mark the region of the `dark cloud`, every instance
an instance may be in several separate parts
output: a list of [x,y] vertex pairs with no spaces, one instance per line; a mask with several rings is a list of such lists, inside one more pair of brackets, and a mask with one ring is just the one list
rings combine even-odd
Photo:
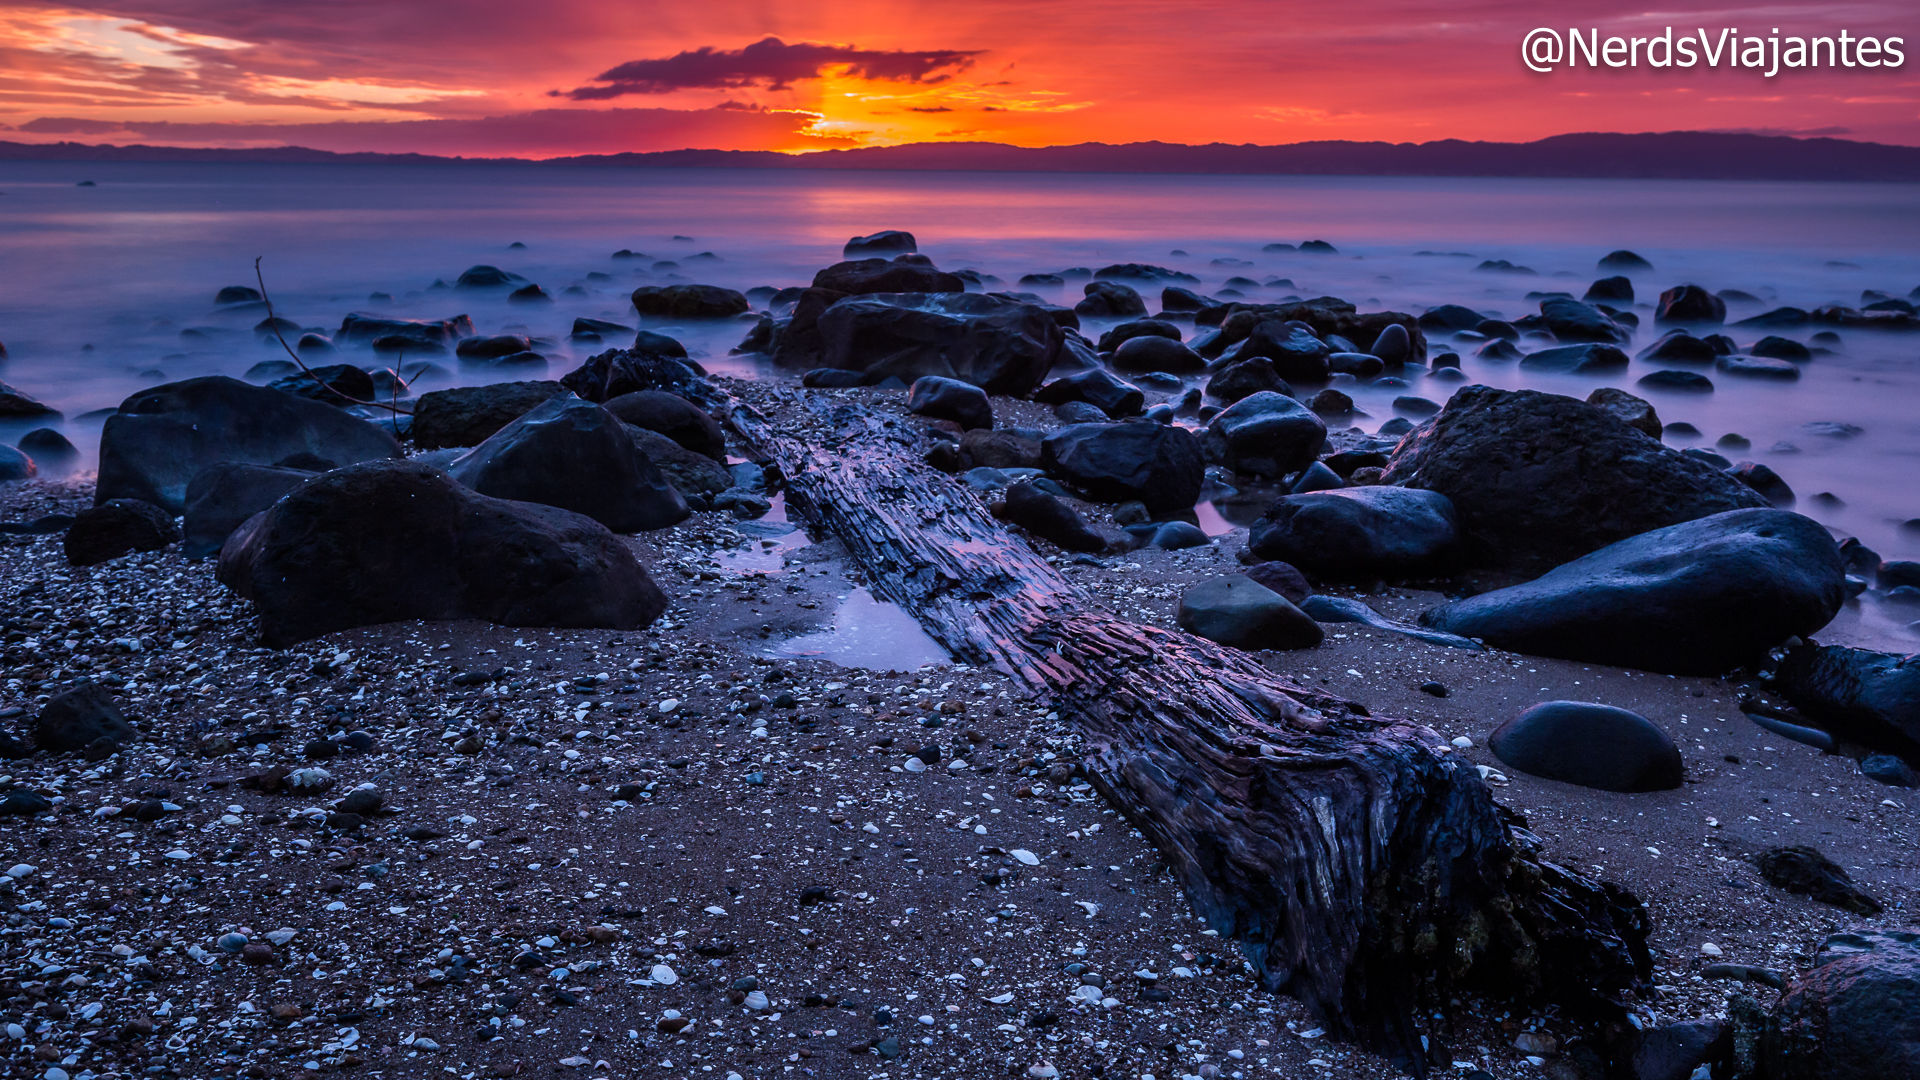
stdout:
[[600,100],[630,94],[660,94],[682,89],[766,87],[783,91],[796,81],[818,78],[826,67],[847,67],[853,75],[864,79],[922,83],[940,82],[970,65],[977,52],[954,50],[864,50],[848,45],[805,43],[789,44],[773,36],[731,52],[705,47],[664,58],[630,61],[597,75],[592,82],[608,84],[551,93],[577,100]]
[[934,106],[930,107],[908,107],[908,111],[920,113],[946,113],[954,111],[950,107],[942,106]]

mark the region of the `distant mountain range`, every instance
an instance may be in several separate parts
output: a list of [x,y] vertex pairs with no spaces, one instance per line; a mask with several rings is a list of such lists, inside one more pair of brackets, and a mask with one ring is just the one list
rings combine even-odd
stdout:
[[791,155],[768,151],[685,150],[545,159],[439,157],[419,154],[339,153],[296,147],[233,149],[0,142],[0,160],[467,164],[471,163],[656,168],[721,168],[1494,177],[1920,182],[1920,148],[1837,139],[1701,132],[1568,134],[1520,144],[1448,140],[1420,143],[1322,141],[1266,146],[1248,144],[1094,143],[1036,148],[981,142],[925,143]]

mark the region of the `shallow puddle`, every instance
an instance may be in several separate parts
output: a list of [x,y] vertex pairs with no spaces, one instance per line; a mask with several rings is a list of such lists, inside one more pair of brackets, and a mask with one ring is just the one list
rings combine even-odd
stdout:
[[784,492],[770,497],[772,508],[760,518],[735,523],[733,529],[751,538],[740,547],[714,553],[713,560],[719,567],[737,574],[773,574],[781,572],[790,553],[812,544],[805,531],[788,521],[784,501]]
[[767,655],[790,658],[819,658],[847,667],[875,670],[912,671],[928,665],[951,663],[951,657],[898,605],[876,599],[866,588],[854,588],[835,610],[832,629],[791,638],[773,645]]

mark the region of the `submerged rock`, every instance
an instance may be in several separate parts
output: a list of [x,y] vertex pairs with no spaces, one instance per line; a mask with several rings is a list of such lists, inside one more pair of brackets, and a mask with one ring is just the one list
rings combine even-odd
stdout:
[[465,488],[443,472],[418,463],[387,461],[347,466],[304,485],[235,532],[221,552],[218,579],[255,604],[264,644],[278,648],[337,630],[403,620],[476,618],[502,625],[639,630],[654,621],[667,601],[621,539],[587,516],[543,505],[491,498]]
[[631,297],[635,309],[643,317],[680,320],[708,320],[725,319],[748,312],[751,306],[745,296],[734,290],[705,284],[686,284],[666,286],[644,286],[635,290]]

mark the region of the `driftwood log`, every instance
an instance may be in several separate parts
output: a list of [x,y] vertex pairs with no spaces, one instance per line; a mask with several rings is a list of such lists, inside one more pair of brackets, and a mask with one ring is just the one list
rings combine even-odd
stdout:
[[878,594],[907,610],[958,659],[1004,670],[1052,702],[1088,743],[1088,773],[1095,788],[1158,848],[1203,925],[1238,943],[1263,986],[1302,1001],[1332,1034],[1368,1045],[1421,1076],[1440,1045],[1434,1019],[1462,992],[1537,1008],[1551,1003],[1602,1030],[1619,1030],[1631,999],[1647,989],[1647,912],[1635,896],[1542,859],[1539,844],[1438,734],[1414,723],[1370,716],[1362,706],[1318,694],[1270,672],[1251,654],[1108,614],[990,515],[977,497],[909,452],[918,433],[883,414],[853,406],[815,412],[833,434],[786,435],[750,406],[735,404],[729,423],[784,473],[788,506],[844,543]]

